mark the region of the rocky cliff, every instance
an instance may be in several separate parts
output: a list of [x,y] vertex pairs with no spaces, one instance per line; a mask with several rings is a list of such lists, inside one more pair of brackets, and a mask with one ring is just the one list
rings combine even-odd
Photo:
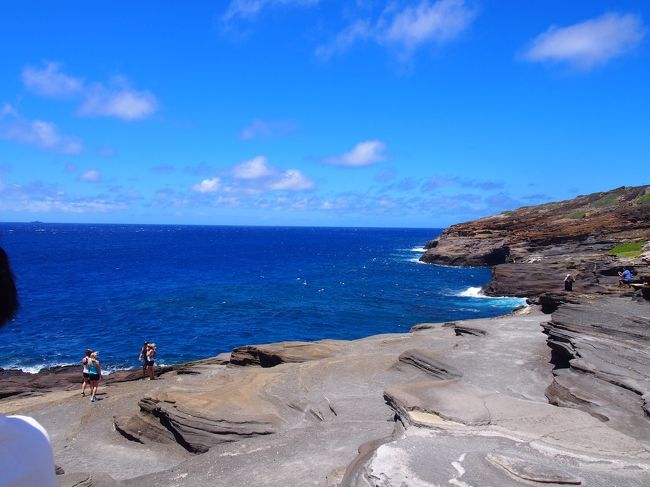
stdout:
[[449,227],[437,238],[429,242],[421,260],[428,263],[457,266],[489,266],[493,268],[493,279],[484,289],[485,294],[536,297],[546,293],[562,290],[562,282],[566,273],[572,273],[576,278],[577,292],[600,293],[616,292],[617,272],[622,266],[641,266],[639,258],[635,260],[607,253],[618,244],[636,242],[646,246],[641,252],[650,252],[650,185],[635,187],[622,187],[610,191],[581,196],[571,200],[526,207]]

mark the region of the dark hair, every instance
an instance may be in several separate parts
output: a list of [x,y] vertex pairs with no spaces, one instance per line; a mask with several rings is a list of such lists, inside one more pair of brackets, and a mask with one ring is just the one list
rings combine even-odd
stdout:
[[11,270],[8,257],[5,251],[0,246],[0,326],[14,318],[15,314],[19,307],[18,296],[13,274]]
[[86,352],[86,356],[89,357],[93,352],[93,350],[91,349],[87,349]]

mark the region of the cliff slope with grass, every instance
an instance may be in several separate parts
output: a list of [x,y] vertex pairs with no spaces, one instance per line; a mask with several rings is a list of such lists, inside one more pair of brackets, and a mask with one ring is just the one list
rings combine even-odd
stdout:
[[576,292],[605,293],[617,292],[617,272],[623,267],[642,268],[640,255],[650,253],[650,185],[635,187],[622,187],[610,191],[579,196],[575,199],[522,208],[449,227],[437,238],[429,242],[421,260],[428,263],[458,266],[489,266],[493,268],[493,279],[483,290],[490,295],[510,295],[536,298],[542,295],[562,290],[562,281],[567,272],[576,276]]

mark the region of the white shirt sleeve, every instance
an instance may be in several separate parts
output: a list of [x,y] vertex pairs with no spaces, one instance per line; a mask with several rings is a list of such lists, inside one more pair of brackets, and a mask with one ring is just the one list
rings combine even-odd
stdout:
[[56,479],[52,448],[46,431],[37,421],[30,417],[22,416],[5,416],[0,413],[0,487],[32,487],[36,486],[51,487],[56,487]]

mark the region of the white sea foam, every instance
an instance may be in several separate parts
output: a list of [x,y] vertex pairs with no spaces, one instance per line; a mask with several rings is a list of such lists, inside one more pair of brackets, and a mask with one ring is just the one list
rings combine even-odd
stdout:
[[0,366],[2,368],[9,370],[20,370],[26,373],[35,374],[39,373],[43,369],[54,367],[59,367],[63,366],[76,365],[69,363],[46,363],[30,366],[23,366],[16,363],[8,363]]
[[[0,368],[8,370],[20,370],[23,372],[31,374],[38,374],[41,370],[54,367],[75,366],[79,365],[79,370],[81,374],[82,367],[80,363],[67,363],[57,362],[55,363],[46,363],[30,366],[25,366],[14,363],[0,365]],[[124,370],[129,370],[128,368],[120,367],[114,367],[111,366],[107,367],[102,367],[102,375],[107,376],[117,371]],[[162,367],[166,365],[160,362],[158,365]]]
[[412,262],[420,264],[426,264],[425,262],[421,261],[420,260],[418,257],[414,257],[416,258],[411,258],[407,260],[410,262]]
[[503,296],[487,296],[481,292],[482,287],[469,287],[466,289],[454,295],[461,297],[480,299],[498,300],[511,303],[513,306],[526,305],[526,299],[522,298]]
[[457,296],[461,297],[482,298],[491,298],[488,296],[484,295],[481,291],[481,287],[470,287],[465,290],[457,294]]
[[415,252],[423,253],[427,250],[423,247],[415,247],[408,250]]

